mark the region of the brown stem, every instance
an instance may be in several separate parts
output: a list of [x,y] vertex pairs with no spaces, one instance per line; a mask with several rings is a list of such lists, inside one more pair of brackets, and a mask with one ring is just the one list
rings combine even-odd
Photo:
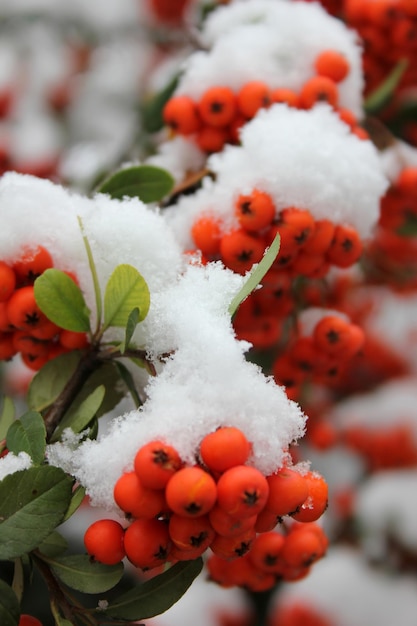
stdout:
[[62,611],[64,617],[72,624],[76,624],[73,609],[67,600],[59,584],[55,578],[47,564],[40,558],[36,554],[32,554],[34,560],[41,574],[45,581],[51,596],[59,606]]
[[102,361],[98,351],[95,349],[86,353],[81,359],[76,369],[59,396],[44,416],[45,425],[47,434],[47,441],[49,441],[52,435],[64,416],[76,396],[81,390],[88,377],[101,365]]

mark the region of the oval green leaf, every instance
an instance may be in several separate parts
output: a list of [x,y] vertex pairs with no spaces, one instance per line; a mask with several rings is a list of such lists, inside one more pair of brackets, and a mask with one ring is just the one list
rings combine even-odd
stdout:
[[68,547],[68,543],[66,539],[56,531],[54,531],[38,546],[38,550],[44,555],[50,558],[54,558],[60,556],[66,551]]
[[129,315],[126,326],[125,333],[125,337],[119,348],[121,353],[123,354],[129,345],[134,332],[139,322],[140,313],[138,307],[135,307]]
[[114,199],[121,199],[125,197],[137,197],[145,203],[157,202],[166,196],[171,191],[174,186],[174,178],[165,170],[156,166],[144,165],[139,166],[134,166],[120,170],[111,176],[99,187],[98,192],[110,195]]
[[1,626],[17,626],[20,618],[20,608],[18,600],[15,594],[9,585],[7,585],[4,581],[0,579],[0,622]]
[[153,617],[162,613],[168,609],[181,598],[201,571],[203,564],[202,558],[191,561],[179,562],[163,573],[129,591],[121,596],[107,607],[105,614],[115,619],[136,621]]
[[19,557],[31,551],[44,541],[57,526],[61,523],[70,503],[72,492],[72,479],[59,468],[49,466],[31,467],[31,468],[8,475],[0,483],[0,559],[9,559]]
[[0,416],[0,440],[4,439],[10,426],[13,422],[15,417],[15,409],[14,404],[12,399],[4,395],[2,408]]
[[99,409],[103,401],[105,394],[105,385],[100,385],[85,398],[80,402],[75,401],[71,406],[55,431],[51,440],[52,443],[57,441],[66,428],[71,428],[74,433],[79,433],[86,429],[88,425]]
[[82,485],[78,485],[76,489],[74,490],[70,504],[64,516],[63,521],[64,522],[72,516],[82,503],[84,499],[86,494],[86,490]]
[[37,304],[47,317],[59,327],[68,330],[78,332],[87,332],[90,330],[89,311],[85,302],[84,297],[78,285],[64,272],[58,269],[50,268],[43,272],[36,280],[34,284],[34,291]]
[[72,351],[61,355],[49,361],[36,373],[31,382],[28,393],[27,399],[29,407],[33,410],[40,412],[52,404],[56,400],[75,371],[80,360],[80,355],[77,351]]
[[242,302],[243,302],[258,285],[261,281],[274,262],[278,254],[280,247],[280,235],[277,234],[261,260],[251,272],[248,278],[231,302],[228,310],[231,316],[233,316]]
[[8,449],[17,455],[20,452],[25,451],[31,458],[34,465],[39,465],[44,462],[46,443],[46,431],[44,421],[41,415],[35,411],[30,411],[22,415],[20,419],[13,422],[8,431],[6,440]]
[[143,321],[148,313],[150,304],[150,293],[146,281],[136,268],[128,264],[121,264],[115,268],[107,283],[104,298],[104,327],[108,328],[109,326],[126,327],[131,314],[135,308],[139,308],[139,317],[138,321]]
[[86,555],[73,555],[52,560],[47,560],[55,574],[61,581],[71,588],[89,594],[102,593],[114,587],[120,580],[124,572],[124,568],[122,563],[110,566],[93,561]]

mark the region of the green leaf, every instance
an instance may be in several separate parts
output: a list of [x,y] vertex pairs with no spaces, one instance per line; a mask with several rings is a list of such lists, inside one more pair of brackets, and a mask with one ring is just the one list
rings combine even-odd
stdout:
[[117,266],[111,275],[107,284],[104,297],[104,328],[111,326],[126,327],[130,316],[134,308],[139,308],[139,322],[144,320],[148,312],[150,304],[150,294],[146,281],[138,271],[133,266],[126,264],[122,264]]
[[365,113],[374,114],[381,110],[389,101],[402,78],[408,66],[408,59],[403,58],[399,61],[382,84],[373,91],[366,99],[364,106]]
[[8,475],[0,482],[0,559],[9,559],[19,557],[34,549],[48,537],[53,530],[61,523],[70,503],[72,487],[72,479],[59,468],[49,466],[31,467],[31,468]]
[[75,433],[79,433],[86,429],[88,425],[96,414],[102,404],[105,393],[105,385],[100,385],[88,396],[80,402],[73,403],[55,431],[51,440],[52,443],[58,440],[66,428],[70,428]]
[[120,351],[123,355],[130,342],[134,332],[139,322],[140,313],[138,307],[135,307],[129,315],[126,326],[125,338],[120,347]]
[[125,390],[119,385],[119,372],[114,362],[107,362],[103,364],[90,376],[75,400],[78,403],[89,396],[99,385],[104,385],[105,389],[105,395],[101,404],[97,411],[97,416],[99,417],[111,411],[125,396]]
[[231,302],[228,310],[231,316],[233,316],[242,302],[245,300],[261,281],[274,262],[278,254],[280,246],[280,237],[278,233],[265,253],[262,259],[256,267],[251,272],[248,278],[240,290],[235,296]]
[[110,603],[105,612],[108,616],[118,619],[135,621],[149,618],[162,613],[168,609],[181,598],[202,570],[203,562],[201,558],[191,561],[179,562],[166,571],[122,595],[114,603]]
[[99,187],[98,191],[109,195],[114,199],[121,199],[125,197],[136,197],[145,203],[157,202],[167,195],[171,191],[174,186],[174,178],[165,170],[156,166],[146,165],[134,166],[120,170],[111,176]]
[[53,531],[38,547],[38,550],[44,555],[50,558],[54,558],[61,555],[66,551],[68,547],[68,543],[66,539],[59,533],[57,531]]
[[33,410],[40,412],[52,404],[56,400],[75,371],[80,360],[80,355],[77,351],[72,351],[61,355],[49,361],[36,373],[31,382],[28,393],[27,399],[29,407]]
[[46,431],[44,421],[41,415],[35,411],[29,411],[23,415],[10,426],[6,439],[7,447],[10,451],[16,454],[23,451],[29,455],[35,465],[39,465],[44,462],[46,443]]
[[83,295],[77,284],[64,272],[58,269],[50,268],[45,271],[35,280],[34,287],[35,298],[38,305],[48,318],[58,326],[69,331],[82,332],[88,332],[90,329],[89,312]]
[[95,297],[96,307],[96,332],[98,332],[101,322],[102,311],[101,290],[96,267],[90,244],[88,239],[84,231],[84,228],[82,220],[80,216],[76,216],[78,221],[80,230],[82,234],[83,241],[87,256],[93,283]]
[[7,585],[4,581],[0,579],[0,622],[1,626],[17,626],[20,618],[20,608],[18,600],[15,594],[9,585]]
[[142,404],[140,397],[136,389],[134,381],[130,371],[125,365],[119,362],[116,362],[116,366],[119,372],[121,377],[129,391],[135,404],[136,408],[140,407]]
[[171,80],[162,90],[155,95],[142,106],[142,122],[144,130],[148,133],[155,133],[162,129],[164,125],[163,114],[163,110],[166,103],[174,93],[179,81],[179,75],[175,75]]
[[13,422],[15,417],[15,409],[14,404],[11,398],[4,396],[3,401],[2,410],[0,416],[0,440],[5,439],[8,429]]
[[49,564],[56,575],[61,581],[71,588],[84,593],[90,594],[101,593],[114,587],[120,580],[124,572],[124,568],[122,563],[110,566],[99,563],[91,560],[88,555],[73,555],[51,560],[47,559]]
[[64,517],[63,521],[65,521],[71,517],[79,507],[82,503],[85,497],[86,491],[82,485],[78,485],[76,489],[74,490],[70,504],[68,508]]

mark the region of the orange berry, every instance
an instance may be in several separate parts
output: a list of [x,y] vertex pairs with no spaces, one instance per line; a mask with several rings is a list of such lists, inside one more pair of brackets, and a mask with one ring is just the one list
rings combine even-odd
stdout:
[[299,100],[298,94],[294,91],[290,89],[286,88],[276,88],[271,91],[271,101],[274,103],[283,103],[295,108],[298,107],[298,98]]
[[153,519],[137,519],[125,530],[124,545],[126,555],[132,564],[144,570],[149,570],[164,564],[167,560],[171,545],[167,524],[161,520]]
[[10,322],[15,328],[23,330],[30,330],[38,327],[47,320],[46,316],[42,313],[35,300],[34,289],[32,285],[28,285],[17,289],[10,298],[7,303],[7,314]]
[[244,274],[252,268],[253,264],[258,263],[262,258],[265,251],[265,242],[261,239],[247,233],[243,230],[235,230],[223,235],[220,242],[220,255],[224,265],[237,273]]
[[322,476],[314,472],[310,471],[304,477],[307,483],[308,491],[308,495],[305,501],[297,512],[292,514],[292,518],[300,522],[312,522],[317,520],[325,511],[328,505],[328,488],[327,484]]
[[289,229],[285,232],[290,236],[290,242],[286,242],[286,237],[282,235],[282,245],[286,244],[293,248],[299,249],[305,245],[315,232],[315,221],[309,210],[291,206],[282,209],[280,213],[280,222]]
[[167,557],[167,561],[173,563],[180,561],[188,561],[196,559],[204,553],[206,549],[205,547],[201,548],[201,547],[189,549],[183,549],[172,543],[170,549],[169,553]]
[[332,242],[335,230],[335,225],[329,220],[323,219],[315,221],[315,222],[313,231],[305,243],[303,249],[307,254],[324,254],[327,250]]
[[305,109],[309,109],[319,102],[326,102],[336,108],[338,104],[338,89],[336,83],[326,76],[314,76],[305,82],[300,91],[299,98],[300,106]]
[[209,257],[217,255],[220,249],[221,231],[220,219],[210,215],[201,215],[193,224],[191,228],[191,234],[197,248],[205,255]]
[[163,119],[166,125],[175,131],[183,135],[189,135],[197,132],[201,126],[201,121],[198,115],[197,105],[189,96],[183,95],[176,96],[173,96],[165,105],[163,111]]
[[350,69],[350,65],[344,54],[336,50],[330,49],[321,52],[316,58],[314,64],[316,71],[318,75],[327,77],[337,83],[343,81],[349,73]]
[[343,108],[338,108],[337,112],[341,120],[346,124],[352,129],[356,127],[358,125],[358,121],[355,115],[349,110],[351,109]]
[[276,567],[286,540],[283,535],[277,532],[270,531],[257,536],[253,543],[250,551],[248,557],[255,567],[259,568],[263,571],[272,572]]
[[7,311],[7,302],[4,302],[0,301],[0,331],[3,332],[8,332],[14,330],[12,325],[10,322]]
[[275,216],[275,205],[270,195],[255,188],[250,194],[240,195],[235,202],[235,212],[241,227],[250,232],[255,232],[260,231],[269,226],[272,222]]
[[0,332],[0,360],[8,360],[12,358],[18,351],[15,346],[14,339],[14,332]]
[[43,340],[39,340],[31,335],[28,331],[16,331],[13,335],[13,343],[16,351],[19,352],[26,353],[27,355],[38,356],[43,356],[47,354],[49,350],[49,343]]
[[359,235],[356,229],[348,225],[337,225],[334,234],[332,242],[326,254],[326,257],[329,262],[338,267],[346,268],[358,261],[362,253],[362,243]]
[[257,516],[255,525],[255,529],[257,533],[263,533],[268,532],[274,530],[279,522],[280,517],[270,510],[265,507]]
[[35,371],[39,371],[51,358],[50,353],[43,355],[35,355],[28,353],[21,353],[21,358],[23,363],[29,368]]
[[308,484],[304,476],[297,471],[289,468],[284,467],[280,469],[274,474],[267,477],[269,489],[269,495],[266,503],[265,508],[271,511],[277,516],[282,516],[291,514],[298,510],[305,501],[308,495]]
[[404,193],[411,194],[415,197],[417,196],[417,167],[408,166],[404,168],[400,173],[396,182],[396,186]]
[[202,460],[209,470],[213,472],[223,472],[236,465],[243,465],[248,458],[251,450],[251,445],[242,431],[235,427],[221,427],[205,436],[202,440],[200,446],[200,452]]
[[291,532],[285,539],[281,554],[281,558],[292,568],[302,568],[309,567],[323,555],[322,548],[322,543],[316,533],[308,530],[304,531]]
[[33,284],[36,278],[42,274],[45,270],[53,267],[53,260],[48,250],[42,246],[38,246],[35,250],[25,250],[23,256],[12,265],[16,275],[18,283],[22,285],[27,284]]
[[357,326],[337,315],[326,315],[317,323],[314,329],[313,334],[314,341],[317,347],[330,355],[348,358],[352,356],[360,350],[364,343],[365,339],[364,332]]
[[61,345],[68,350],[81,350],[86,348],[89,344],[88,337],[86,333],[82,332],[78,332],[66,330],[61,330],[59,336],[59,340]]
[[134,460],[134,468],[136,473],[144,487],[151,489],[164,489],[169,480],[174,473],[179,470],[182,464],[181,458],[175,448],[159,440],[155,440],[148,443],[141,447],[137,453]]
[[0,302],[7,301],[13,293],[15,289],[16,285],[16,277],[15,273],[11,267],[6,263],[0,260]]
[[229,134],[228,130],[222,127],[218,127],[205,125],[197,132],[195,139],[198,146],[203,152],[212,153],[221,151],[229,139]]
[[230,124],[235,117],[237,110],[236,97],[234,93],[229,87],[223,86],[213,86],[206,90],[200,99],[197,105],[200,116],[204,123],[210,126],[226,126]]
[[174,473],[167,484],[165,493],[167,504],[173,512],[186,517],[195,517],[207,514],[215,504],[217,493],[216,483],[212,477],[200,467],[194,466],[181,469]]
[[239,517],[250,517],[259,513],[264,507],[268,497],[269,489],[267,481],[264,475],[257,468],[242,465],[231,468],[222,474],[217,483],[217,500],[218,506],[232,516]]
[[40,324],[34,328],[30,328],[30,334],[37,339],[42,340],[49,340],[55,338],[59,334],[61,330],[58,326],[48,319],[44,318]]
[[271,103],[271,91],[265,83],[261,81],[251,81],[242,86],[237,95],[237,100],[238,108],[241,114],[248,119],[250,119],[254,117],[260,108],[267,108]]
[[209,513],[209,519],[212,526],[216,533],[223,536],[229,537],[238,535],[254,527],[257,519],[256,515],[244,518],[237,518],[230,515],[217,505],[215,505]]
[[202,554],[211,543],[215,536],[215,532],[207,515],[191,518],[173,514],[170,519],[168,528],[170,537],[176,546],[183,550],[196,549],[200,549]]
[[166,510],[166,505],[163,491],[145,488],[135,471],[123,473],[116,482],[114,488],[114,499],[116,503],[127,516],[131,516],[139,518],[153,518],[158,516]]
[[256,536],[255,530],[251,528],[238,535],[228,536],[217,535],[211,543],[210,548],[216,555],[226,559],[235,559],[243,556],[249,551]]
[[84,538],[84,543],[88,554],[98,561],[107,565],[113,565],[118,563],[125,557],[124,542],[124,529],[118,522],[108,519],[102,519],[91,524],[85,533]]

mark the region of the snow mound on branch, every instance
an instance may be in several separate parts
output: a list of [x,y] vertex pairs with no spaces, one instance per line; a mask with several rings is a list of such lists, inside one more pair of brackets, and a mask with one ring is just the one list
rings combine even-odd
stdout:
[[314,59],[323,49],[334,49],[344,54],[350,65],[350,73],[339,85],[340,105],[349,108],[357,116],[362,116],[362,99],[363,81],[361,65],[361,51],[356,34],[340,21],[332,17],[318,4],[279,2],[275,0],[250,0],[243,2],[233,2],[223,7],[219,7],[207,18],[201,35],[202,43],[211,48],[206,51],[199,51],[192,54],[184,64],[184,70],[176,93],[186,93],[197,100],[207,88],[216,85],[227,85],[236,91],[246,83],[253,80],[265,81],[271,88],[285,87],[299,91],[304,82],[315,74]]
[[[52,256],[55,268],[75,273],[90,309],[95,312],[95,299],[91,275],[78,218],[80,217],[94,257],[100,284],[103,288],[116,266],[125,263],[132,265],[143,275],[151,292],[157,291],[174,281],[184,265],[182,253],[166,223],[159,214],[135,198],[126,198],[120,201],[100,193],[90,198],[71,192],[49,181],[14,173],[7,173],[0,179],[0,247],[2,260],[12,263],[20,258],[26,249],[34,249],[39,245],[46,247]],[[144,341],[147,321],[138,327],[137,341]]]
[[153,293],[154,314],[149,329],[149,344],[158,353],[170,349],[175,351],[167,360],[160,374],[150,381],[147,390],[148,399],[140,409],[117,418],[106,433],[97,441],[87,441],[72,452],[70,446],[58,444],[49,448],[49,460],[74,474],[86,487],[93,504],[114,509],[113,487],[122,472],[133,468],[134,455],[142,445],[156,438],[161,438],[176,447],[184,461],[194,464],[202,437],[222,425],[231,425],[241,428],[252,443],[252,455],[249,462],[266,474],[271,473],[286,461],[288,445],[303,435],[305,418],[300,409],[270,377],[265,377],[259,368],[245,360],[244,353],[249,344],[236,341],[228,310],[229,303],[242,284],[242,278],[223,268],[220,263],[205,266],[190,266],[172,285]]
[[194,246],[190,233],[192,224],[200,214],[209,213],[219,217],[225,231],[238,226],[233,207],[236,199],[241,193],[249,193],[256,187],[270,194],[278,212],[289,205],[308,209],[316,220],[326,218],[338,223],[346,223],[354,226],[363,238],[369,235],[379,216],[379,201],[387,186],[387,181],[381,170],[381,164],[376,150],[371,142],[362,140],[352,133],[333,110],[325,103],[307,111],[293,109],[279,103],[266,110],[260,111],[256,117],[243,128],[241,135],[241,146],[227,146],[222,152],[208,157],[207,168],[215,174],[215,180],[206,177],[200,190],[191,196],[183,196],[167,215],[179,240],[186,249]]

